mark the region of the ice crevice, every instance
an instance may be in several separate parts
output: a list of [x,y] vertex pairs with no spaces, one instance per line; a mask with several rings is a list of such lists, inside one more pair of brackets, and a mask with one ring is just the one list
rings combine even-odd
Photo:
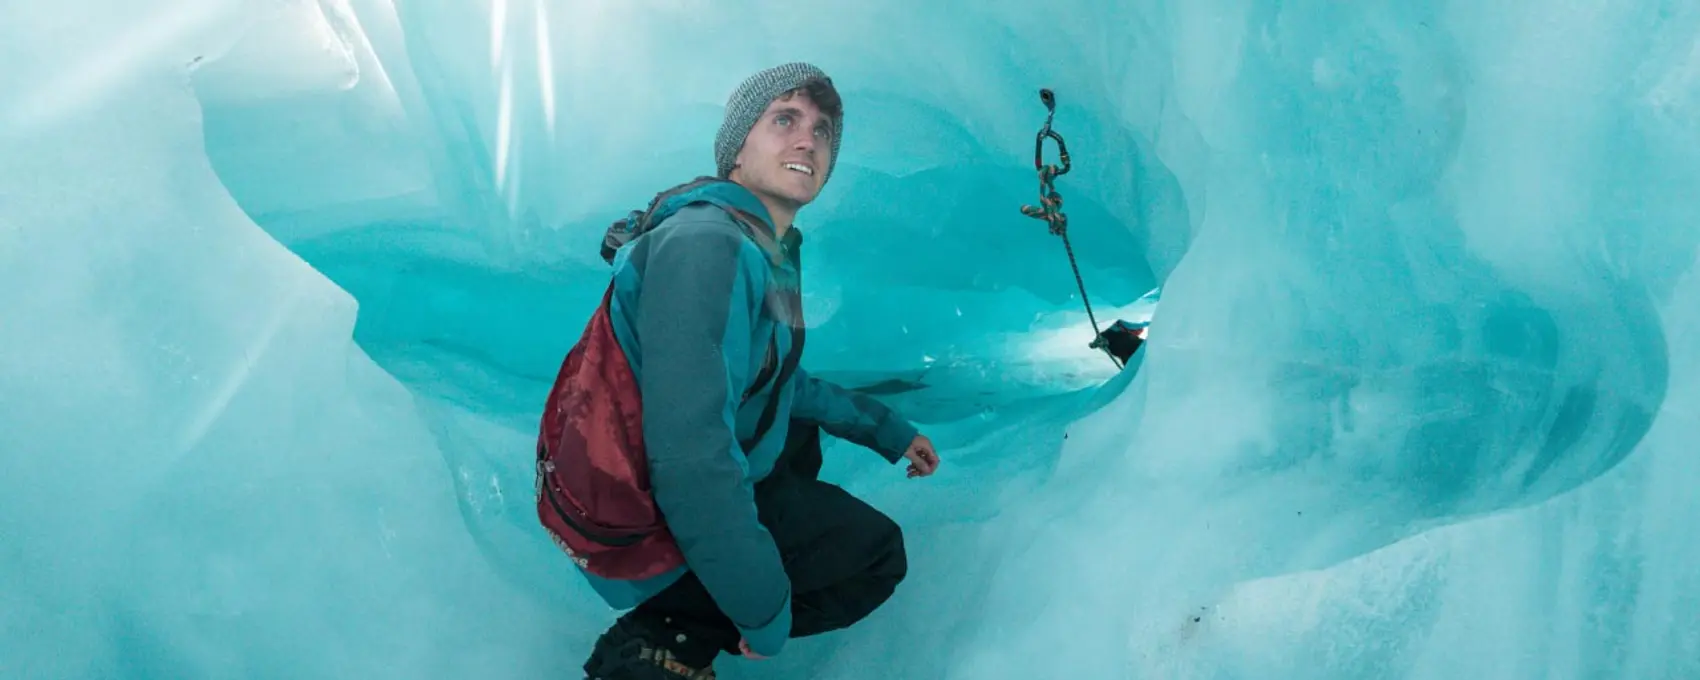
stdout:
[[[576,576],[532,515],[531,443],[543,394],[606,283],[600,230],[668,185],[708,173],[725,97],[745,74],[785,61],[809,60],[833,74],[848,107],[844,153],[825,192],[801,217],[810,371],[875,393],[922,425],[946,459],[938,477],[914,482],[853,445],[829,441],[825,475],[891,515],[906,531],[910,576],[888,604],[854,629],[794,642],[779,659],[721,661],[722,678],[1700,678],[1700,552],[1690,540],[1700,515],[1700,394],[1700,6],[1659,0],[1427,1],[1382,5],[1244,0],[819,4],[703,1],[74,0],[0,6],[0,557],[0,678],[570,678],[612,615]],[[1038,200],[1032,157],[1041,86],[1054,89],[1074,168],[1060,180],[1075,253],[1098,320],[1151,320],[1151,341],[1125,371],[1085,346],[1092,332],[1060,241],[1018,209]]]

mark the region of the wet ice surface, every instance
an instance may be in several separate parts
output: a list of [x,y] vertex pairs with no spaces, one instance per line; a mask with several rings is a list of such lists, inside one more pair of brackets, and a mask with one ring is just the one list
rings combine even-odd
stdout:
[[[1700,674],[1700,572],[1687,538],[1700,510],[1694,496],[1700,284],[1695,275],[1700,10],[1668,3],[1508,2],[1349,7],[1319,2],[1137,2],[1108,13],[1096,6],[717,3],[551,5],[519,0],[393,5],[385,0],[11,4],[0,39],[0,337],[0,676],[30,678],[569,678],[611,616],[577,579],[531,515],[530,445],[543,392],[606,282],[595,248],[602,226],[671,183],[706,172],[724,97],[747,72],[794,58],[822,64],[841,84],[850,114],[839,174],[804,217],[811,370],[856,386],[877,384],[940,445],[947,466],[921,482],[849,445],[831,444],[825,474],[899,519],[909,543],[911,576],[889,604],[856,629],[795,643],[777,660],[720,663],[723,678],[1420,678],[1685,677]],[[1017,209],[1037,201],[1031,158],[1040,87],[1054,87],[1075,169],[1058,181],[1098,320],[1154,318],[1148,354],[1124,374],[1084,346],[1092,335],[1059,241]],[[1159,309],[1134,301],[1162,284]]]

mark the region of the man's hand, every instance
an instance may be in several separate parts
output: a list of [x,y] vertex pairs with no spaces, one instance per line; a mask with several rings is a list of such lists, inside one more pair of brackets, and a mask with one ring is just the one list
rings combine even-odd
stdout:
[[762,656],[752,651],[745,639],[740,639],[739,647],[742,654],[744,657],[754,660],[765,660],[767,657]]
[[910,463],[907,476],[911,478],[931,476],[936,470],[940,461],[931,441],[925,435],[917,435],[903,455]]

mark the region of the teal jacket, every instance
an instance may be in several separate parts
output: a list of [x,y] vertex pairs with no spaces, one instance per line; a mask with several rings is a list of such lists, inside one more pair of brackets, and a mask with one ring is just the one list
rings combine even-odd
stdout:
[[[671,584],[689,568],[758,654],[777,655],[791,636],[791,585],[771,535],[759,522],[752,487],[771,472],[786,441],[790,417],[818,422],[825,432],[874,450],[895,465],[918,432],[913,425],[877,401],[815,378],[799,366],[787,381],[744,395],[766,365],[773,372],[803,328],[798,291],[797,229],[776,240],[767,211],[752,193],[731,182],[710,182],[661,199],[651,208],[653,228],[613,253],[614,287],[610,311],[615,334],[635,374],[643,400],[643,430],[654,497],[685,557],[687,566],[646,581],[612,581],[584,572],[591,585],[616,609],[633,607]],[[752,435],[772,390],[778,390],[778,409],[768,432],[745,452],[739,441]],[[737,208],[760,221],[752,230],[741,225],[723,208]]]

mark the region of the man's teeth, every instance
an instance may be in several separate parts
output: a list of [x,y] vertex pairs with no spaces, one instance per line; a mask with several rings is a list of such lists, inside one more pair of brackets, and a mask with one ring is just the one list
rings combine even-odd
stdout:
[[784,167],[791,170],[801,172],[812,177],[813,173],[813,169],[800,164],[792,163],[787,163]]

